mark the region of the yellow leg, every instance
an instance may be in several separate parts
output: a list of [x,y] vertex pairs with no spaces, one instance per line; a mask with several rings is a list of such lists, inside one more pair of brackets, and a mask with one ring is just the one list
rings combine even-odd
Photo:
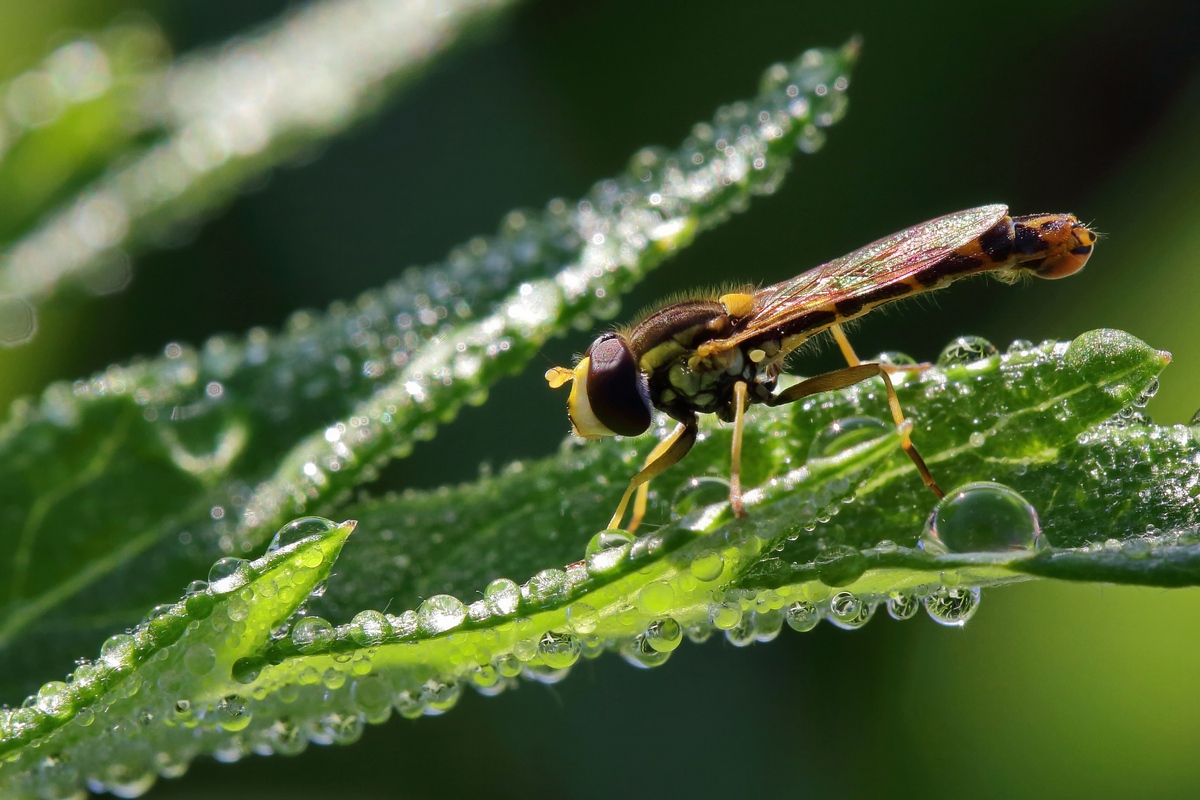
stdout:
[[742,518],[747,516],[742,495],[740,471],[744,423],[744,412],[746,408],[748,396],[747,385],[744,381],[738,381],[734,387],[734,394],[735,414],[731,458],[730,493],[730,504],[736,518]]
[[695,443],[698,431],[697,420],[693,418],[687,422],[681,423],[669,437],[654,448],[649,455],[641,471],[634,476],[623,496],[617,509],[608,525],[608,529],[618,529],[632,496],[637,492],[639,496],[635,504],[634,513],[627,531],[632,533],[638,526],[645,511],[649,481],[676,463],[686,455]]
[[[886,388],[891,414],[896,425],[902,425],[905,419],[893,385],[887,371],[878,363],[861,363],[802,381],[769,400],[768,404],[772,406],[784,405],[812,395],[844,388],[876,376],[882,378]],[[922,458],[906,434],[901,441],[901,445],[916,467],[924,482],[939,499],[945,495],[934,480]]]

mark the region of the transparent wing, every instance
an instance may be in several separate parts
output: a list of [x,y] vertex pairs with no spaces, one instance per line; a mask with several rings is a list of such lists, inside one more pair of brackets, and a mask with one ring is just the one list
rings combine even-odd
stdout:
[[858,294],[903,281],[977,238],[1007,216],[1008,206],[997,204],[962,211],[929,221],[881,239],[854,252],[807,271],[792,279],[762,289],[755,293],[755,309],[747,327],[728,339],[711,342],[710,347],[730,346],[782,325],[812,310],[850,298]]

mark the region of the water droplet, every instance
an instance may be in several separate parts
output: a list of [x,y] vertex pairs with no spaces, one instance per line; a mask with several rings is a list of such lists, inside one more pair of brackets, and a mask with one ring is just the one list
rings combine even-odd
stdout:
[[799,632],[806,632],[811,630],[820,622],[821,614],[817,606],[811,603],[801,601],[792,604],[787,610],[785,617],[787,623],[790,627]]
[[641,589],[638,595],[638,608],[648,614],[661,614],[671,610],[675,597],[674,591],[669,584],[664,581],[654,581],[649,583]]
[[458,627],[466,618],[466,607],[456,597],[449,595],[436,595],[424,601],[418,609],[418,626],[421,632],[427,635],[433,635],[440,634]]
[[384,613],[372,610],[366,610],[355,615],[351,622],[350,637],[356,644],[365,647],[378,645],[383,643],[391,633],[390,625]]
[[375,676],[359,678],[351,685],[351,697],[356,706],[372,724],[379,724],[387,720],[391,711],[391,692],[384,680]]
[[268,553],[290,546],[303,539],[316,535],[322,535],[338,527],[336,523],[321,517],[311,516],[297,519],[283,526],[275,535],[267,549]]
[[682,640],[682,628],[673,618],[667,617],[652,622],[644,634],[646,642],[653,650],[660,652],[670,652],[677,648]]
[[485,603],[490,613],[496,616],[505,617],[514,614],[518,609],[521,597],[520,588],[514,581],[506,578],[499,578],[489,583],[484,592]]
[[1158,377],[1154,377],[1150,382],[1132,402],[1132,406],[1139,409],[1145,408],[1149,402],[1156,394],[1160,387],[1160,382]]
[[885,365],[899,367],[917,366],[918,362],[911,356],[902,352],[896,351],[885,351],[877,354],[875,362]]
[[584,634],[590,633],[596,629],[599,621],[599,616],[595,608],[588,603],[575,603],[568,607],[566,612],[567,622],[571,629],[577,633]]
[[909,619],[915,615],[921,606],[921,602],[916,596],[908,594],[899,594],[889,597],[887,603],[887,612],[893,619],[900,620],[905,620]]
[[0,346],[12,347],[26,343],[32,339],[37,329],[37,316],[34,307],[27,301],[22,298],[10,295],[0,295]]
[[580,641],[574,636],[563,633],[546,632],[538,641],[537,652],[544,664],[552,669],[564,669],[571,666],[578,660],[581,650]]
[[711,603],[708,609],[710,621],[716,628],[726,631],[733,629],[742,621],[742,609],[738,603],[729,601]]
[[496,669],[503,677],[510,678],[515,677],[521,673],[523,666],[520,660],[513,654],[505,654],[497,659],[495,663]]
[[837,627],[847,630],[853,630],[864,626],[871,618],[875,611],[875,604],[863,600],[848,592],[841,592],[830,598],[828,620]]
[[209,646],[201,642],[192,645],[184,652],[183,661],[185,669],[193,675],[200,676],[210,673],[216,665],[216,652]]
[[692,574],[698,581],[716,581],[722,575],[724,568],[724,559],[720,552],[704,550],[694,556],[689,565]]
[[648,641],[645,635],[639,635],[627,641],[620,647],[619,652],[623,659],[633,666],[640,668],[651,668],[660,666],[668,660],[670,652],[664,652],[654,649]]
[[936,362],[939,367],[947,367],[969,363],[997,356],[998,350],[988,340],[977,336],[962,336],[954,340],[943,349]]
[[208,592],[208,584],[204,581],[194,581],[189,585],[185,595],[184,605],[188,615],[196,619],[205,619],[211,614],[215,606],[215,600]]
[[302,654],[318,652],[332,643],[335,637],[335,630],[329,622],[320,617],[306,617],[296,622],[291,629],[291,639],[293,643]]
[[244,699],[237,695],[229,695],[218,702],[214,709],[217,725],[224,730],[234,732],[245,729],[252,720],[252,713]]
[[249,684],[256,681],[261,672],[262,662],[255,658],[247,657],[238,660],[233,664],[232,671],[232,676],[235,681],[242,684]]
[[938,503],[926,523],[920,544],[927,552],[936,553],[952,552],[959,553],[1034,550],[1044,545],[1037,511],[1016,491],[1002,484],[987,482],[978,482],[965,485],[950,493]]
[[586,566],[590,574],[604,574],[617,568],[625,558],[634,540],[632,535],[623,531],[612,531],[606,530],[594,535],[589,542],[585,551]]
[[560,569],[545,569],[534,575],[526,584],[527,598],[534,603],[547,603],[556,599],[560,596],[566,587],[567,579],[566,573]]
[[946,626],[961,627],[976,613],[980,599],[980,589],[973,587],[941,587],[926,598],[924,602],[927,613],[934,621]]
[[135,644],[133,637],[127,634],[117,634],[106,640],[101,647],[100,660],[106,666],[113,669],[118,669],[131,667],[133,663]]
[[225,557],[214,563],[208,577],[209,588],[212,593],[220,595],[229,593],[247,584],[253,576],[253,572],[249,564],[246,560],[234,557]]
[[671,503],[671,514],[673,519],[680,519],[700,509],[723,503],[727,503],[729,499],[730,485],[726,479],[710,476],[699,476],[688,479],[675,491]]
[[890,428],[879,420],[869,417],[851,417],[843,420],[836,421],[827,426],[815,436],[809,448],[807,459],[833,457],[859,444],[876,439],[888,433]]
[[820,553],[815,560],[819,580],[827,586],[838,587],[850,585],[859,579],[868,568],[868,561],[865,555],[857,549],[846,545],[833,545]]
[[40,688],[37,695],[36,706],[41,712],[51,717],[60,718],[70,716],[73,710],[70,689],[67,684],[61,681],[51,681]]

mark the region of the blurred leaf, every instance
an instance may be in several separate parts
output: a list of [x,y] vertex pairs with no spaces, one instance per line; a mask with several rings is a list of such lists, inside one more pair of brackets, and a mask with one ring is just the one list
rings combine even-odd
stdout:
[[111,368],[87,381],[50,387],[37,404],[19,403],[0,432],[0,547],[13,554],[0,621],[1,691],[16,695],[49,669],[137,616],[221,555],[254,553],[286,520],[308,513],[332,514],[388,460],[408,454],[416,440],[428,439],[466,403],[481,403],[497,378],[520,370],[548,337],[617,313],[617,296],[655,265],[781,182],[798,144],[810,152],[845,111],[845,78],[858,50],[853,43],[839,50],[815,50],[768,71],[757,98],[721,108],[675,151],[643,150],[635,155],[628,172],[599,183],[577,204],[553,200],[542,214],[513,211],[493,239],[474,239],[438,264],[319,314],[299,312],[277,336],[258,329],[244,338],[214,337],[198,351],[172,343],[161,358]]

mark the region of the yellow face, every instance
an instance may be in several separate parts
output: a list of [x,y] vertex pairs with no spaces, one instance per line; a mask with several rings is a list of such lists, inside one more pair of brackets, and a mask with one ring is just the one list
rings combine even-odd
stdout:
[[573,370],[560,367],[549,369],[544,375],[551,388],[558,388],[571,381],[572,385],[568,401],[568,414],[575,433],[583,438],[594,439],[615,435],[636,436],[650,428],[651,408],[644,376],[640,374],[627,344],[615,334],[606,334],[597,340]]

